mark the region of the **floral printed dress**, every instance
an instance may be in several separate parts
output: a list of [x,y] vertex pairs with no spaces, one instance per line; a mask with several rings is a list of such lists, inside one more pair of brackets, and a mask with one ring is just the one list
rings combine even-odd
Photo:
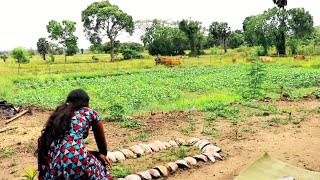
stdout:
[[85,107],[75,112],[72,118],[71,123],[71,127],[68,133],[63,137],[65,138],[57,139],[51,144],[51,148],[49,151],[49,158],[45,165],[39,165],[39,180],[46,179],[84,179],[107,180],[112,180],[112,179],[109,173],[99,160],[98,160],[85,148],[83,144],[83,140],[88,136],[89,132],[92,122],[100,120],[100,116],[94,110]]

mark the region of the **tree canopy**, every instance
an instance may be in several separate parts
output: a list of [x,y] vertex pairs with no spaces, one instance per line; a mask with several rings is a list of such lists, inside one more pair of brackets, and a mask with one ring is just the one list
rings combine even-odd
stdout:
[[37,43],[37,50],[39,53],[40,54],[43,56],[43,60],[46,60],[46,54],[48,53],[49,49],[49,42],[45,39],[47,38],[39,38],[38,42]]
[[54,20],[51,20],[47,26],[47,30],[50,35],[48,36],[53,40],[57,40],[59,44],[60,44],[64,47],[65,51],[65,63],[66,61],[66,56],[76,54],[78,51],[77,43],[78,37],[73,34],[76,32],[76,23],[68,20],[64,20],[63,19],[62,24]]
[[125,31],[132,35],[134,28],[134,23],[132,17],[126,13],[120,10],[118,6],[110,4],[108,0],[104,0],[100,2],[95,2],[90,5],[84,10],[82,12],[82,20],[85,32],[87,37],[92,44],[101,44],[105,35],[109,38],[111,46],[111,61],[114,61],[115,58],[114,53],[114,47],[116,39],[121,31]]
[[20,71],[20,65],[23,64],[29,63],[30,60],[28,56],[29,56],[28,53],[28,51],[24,49],[20,48],[16,48],[11,51],[11,55],[15,60],[15,62],[19,64],[18,69],[18,75]]
[[199,21],[189,20],[183,19],[185,20],[180,21],[179,24],[179,29],[183,32],[184,32],[189,42],[189,46],[191,50],[189,56],[197,56],[201,54],[204,43],[204,29]]
[[228,23],[224,22],[218,23],[220,22],[212,22],[210,26],[209,27],[209,33],[215,42],[218,42],[219,44],[223,44],[224,50],[226,54],[227,51],[227,39],[230,35],[231,33],[231,29],[228,25]]

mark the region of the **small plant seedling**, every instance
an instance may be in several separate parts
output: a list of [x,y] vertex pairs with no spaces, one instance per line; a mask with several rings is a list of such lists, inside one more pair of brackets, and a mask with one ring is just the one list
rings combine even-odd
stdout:
[[29,167],[28,166],[28,170],[23,169],[23,178],[26,180],[34,180],[36,178],[37,174],[37,170],[33,169],[35,168]]

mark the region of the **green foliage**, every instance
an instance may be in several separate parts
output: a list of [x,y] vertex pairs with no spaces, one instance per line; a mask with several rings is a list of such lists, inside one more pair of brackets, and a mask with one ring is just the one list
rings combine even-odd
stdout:
[[141,44],[132,42],[130,43],[121,43],[120,46],[120,52],[122,52],[124,50],[128,49],[141,53],[144,51],[144,48]]
[[244,38],[242,33],[232,32],[230,36],[227,41],[228,48],[229,46],[232,50],[233,49],[237,48],[243,45],[244,43]]
[[131,168],[126,168],[121,165],[114,165],[116,166],[112,166],[110,170],[110,172],[112,175],[112,177],[117,178],[124,177],[130,174],[136,173],[133,171],[135,171],[134,168],[130,167]]
[[[112,46],[110,42],[105,42],[107,43],[99,44],[92,44],[89,48],[91,52],[96,53],[109,53],[110,55],[112,47]],[[120,49],[121,49],[121,45],[120,41],[115,41],[113,47],[114,45],[114,49],[113,49],[115,54],[118,54]]]
[[121,123],[121,127],[138,128],[141,127],[143,124],[139,122],[138,121],[125,119],[125,121],[124,119]]
[[18,69],[18,76],[20,73],[20,64],[24,64],[29,63],[30,60],[28,56],[28,51],[24,50],[26,49],[18,48],[16,48],[11,51],[11,55],[15,60],[15,62],[19,64]]
[[298,45],[297,42],[300,41],[304,41],[311,38],[314,30],[313,25],[313,21],[312,17],[308,11],[306,11],[302,8],[297,8],[291,9],[287,11],[283,9],[272,8],[262,14],[257,15],[248,17],[244,20],[243,24],[244,34],[246,42],[250,45],[258,45],[262,46],[264,50],[263,54],[266,55],[270,47],[275,46],[279,54],[286,54],[285,50],[286,40],[289,36],[291,40],[288,45],[291,49],[295,51]]
[[49,49],[48,53],[54,55],[60,55],[64,54],[64,52],[63,48],[59,47],[57,44],[51,43],[49,41]]
[[132,59],[138,59],[142,58],[142,55],[137,51],[130,49],[124,49],[123,51],[122,49],[122,54],[125,60]]
[[0,54],[0,59],[2,59],[5,63],[6,61],[8,58],[9,57],[5,54]]
[[70,38],[65,41],[66,43],[66,54],[67,56],[71,56],[77,54],[79,51],[79,49],[77,45],[77,40],[78,38],[74,36],[71,38]]
[[16,48],[11,51],[11,56],[15,59],[16,63],[22,64],[23,63],[29,63],[30,59],[28,57],[28,52],[24,49],[20,48]]
[[228,23],[224,22],[218,23],[220,22],[212,22],[212,23],[209,27],[209,35],[213,38],[216,43],[217,41],[220,45],[222,44],[224,48],[225,54],[227,51],[227,40],[231,33],[231,29],[228,25]]
[[262,98],[263,94],[264,94],[262,84],[264,83],[266,74],[265,65],[259,61],[255,60],[251,65],[251,66],[248,73],[248,88],[246,94],[243,96],[246,98],[257,99]]
[[110,106],[109,111],[110,109],[110,117],[108,119],[111,121],[123,121],[127,120],[125,118],[125,112],[123,106],[122,106],[118,104],[113,104],[115,105]]
[[191,50],[189,54],[189,56],[193,56],[192,57],[200,55],[203,53],[203,47],[205,42],[203,29],[201,23],[202,22],[190,20],[183,19],[185,20],[180,21],[179,24],[179,29],[183,32],[184,32],[189,42],[189,45]]
[[161,55],[165,56],[178,55],[184,55],[184,50],[188,48],[187,47],[188,41],[186,36],[182,31],[175,27],[172,27],[161,22],[156,20],[153,20],[152,24],[150,26],[147,30],[145,34],[141,38],[148,50],[151,55]]
[[[128,71],[122,70],[109,73],[91,73],[63,74],[52,76],[33,76],[26,78],[13,81],[12,89],[17,90],[15,95],[7,94],[4,98],[17,105],[30,104],[39,107],[50,108],[52,109],[64,101],[65,95],[76,87],[80,87],[86,90],[92,97],[91,106],[99,112],[109,114],[110,107],[116,103],[122,106],[125,115],[143,111],[157,110],[190,109],[194,106],[198,109],[204,110],[205,107],[209,107],[210,102],[218,101],[224,101],[219,98],[231,97],[231,100],[241,96],[248,85],[247,67],[252,66],[248,64],[236,66],[202,67],[182,68],[159,69],[147,71],[139,69],[139,71],[133,70]],[[316,87],[320,84],[319,73],[319,68],[303,68],[290,65],[272,64],[265,64],[267,73],[264,81],[266,93],[278,93],[280,85],[292,91],[300,88],[309,87]],[[223,92],[222,95],[218,92]]]
[[251,16],[245,19],[244,24],[244,31],[245,39],[246,39],[255,45],[259,45],[263,47],[263,55],[267,55],[269,49],[273,44],[274,46],[277,39],[278,38],[274,35],[278,34],[278,30],[277,32],[279,22],[277,16],[278,10],[275,8],[267,10],[262,14],[257,15],[255,16]]
[[184,158],[187,157],[187,154],[186,154],[189,150],[190,148],[186,146],[180,146],[178,153],[178,157],[180,158]]
[[92,44],[101,44],[104,36],[108,37],[110,41],[111,47],[111,61],[115,61],[114,53],[115,41],[120,32],[124,30],[130,34],[132,34],[134,30],[134,25],[132,17],[126,13],[120,10],[118,6],[110,4],[108,0],[106,0],[99,2],[95,2],[90,5],[84,10],[82,12],[82,20],[85,32],[87,36]]
[[54,63],[55,62],[55,58],[54,55],[51,54],[50,57],[49,61],[50,63]]
[[37,43],[37,51],[43,56],[43,60],[47,60],[46,59],[45,55],[48,53],[50,47],[49,46],[49,42],[45,39],[47,38],[39,38],[38,42]]
[[[65,49],[65,55],[72,55],[77,53],[78,51],[77,43],[78,37],[73,34],[76,32],[76,23],[68,20],[64,20],[63,19],[62,24],[54,20],[51,20],[47,26],[47,30],[50,35],[48,36],[53,40],[57,40],[59,44],[61,44]],[[66,58],[65,61],[66,63]]]
[[26,180],[32,180],[36,179],[37,174],[37,170],[31,167],[29,167],[28,170],[25,170],[24,168],[23,173],[23,178]]
[[30,58],[31,58],[36,55],[36,51],[32,49],[28,49],[27,51]]
[[289,121],[287,120],[289,119],[282,119],[278,117],[274,117],[266,121],[269,126],[273,126],[278,124],[287,125]]
[[293,8],[288,11],[288,16],[289,14],[288,21],[288,26],[293,33],[294,37],[300,40],[302,40],[305,38],[309,38],[314,30],[313,24],[313,18],[310,13],[303,8]]
[[205,120],[210,121],[215,121],[218,117],[216,113],[212,113],[208,115],[205,117]]
[[239,109],[237,108],[229,107],[228,104],[220,102],[210,102],[205,105],[203,110],[206,111],[213,112],[215,113],[210,115],[212,116],[208,118],[205,118],[210,121],[212,121],[216,119],[218,117],[228,118],[237,117],[239,113]]
[[299,39],[291,38],[287,41],[287,46],[290,48],[291,52],[291,54],[295,55],[295,53],[296,55],[298,51],[298,47],[301,43],[301,41]]
[[15,154],[15,151],[11,148],[13,147],[7,147],[3,150],[2,148],[0,152],[1,152],[0,157],[0,158],[9,157]]
[[97,62],[98,60],[99,62],[99,58],[95,56],[91,56],[93,57],[91,59]]

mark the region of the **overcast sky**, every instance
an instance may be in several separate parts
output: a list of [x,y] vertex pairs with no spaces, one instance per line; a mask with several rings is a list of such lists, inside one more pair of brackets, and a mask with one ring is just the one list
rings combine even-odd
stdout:
[[[78,44],[80,48],[86,48],[90,46],[89,42],[84,36],[81,20],[81,11],[93,2],[98,0],[0,0],[0,51],[13,49],[15,47],[36,48],[36,42],[41,37],[48,37],[46,30],[46,26],[51,19],[59,21],[66,19],[77,22],[77,30],[76,35],[79,37]],[[134,20],[149,19],[180,20],[186,18],[201,21],[207,28],[212,21],[227,21],[233,30],[241,29],[244,18],[251,15],[255,15],[261,13],[269,8],[274,7],[272,0],[109,0],[113,4],[118,5],[120,9],[132,16]],[[288,8],[303,7],[310,12],[314,19],[315,25],[320,25],[320,0],[288,0]],[[121,42],[128,41],[137,41],[138,37],[132,37],[124,34],[120,37]]]

